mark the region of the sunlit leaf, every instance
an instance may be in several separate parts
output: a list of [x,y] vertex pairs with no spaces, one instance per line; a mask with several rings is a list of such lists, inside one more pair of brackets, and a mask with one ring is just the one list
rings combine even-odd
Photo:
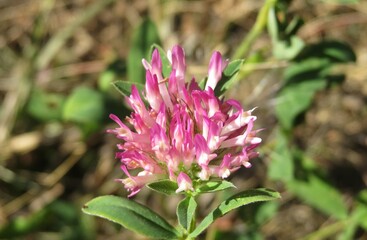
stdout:
[[149,208],[130,200],[113,196],[101,196],[92,200],[83,206],[83,212],[91,215],[98,216],[119,224],[130,230],[131,230],[151,238],[168,239],[178,238],[178,234],[177,230],[156,213],[149,209]]
[[289,41],[278,41],[274,43],[273,48],[273,55],[278,59],[283,59],[288,60],[292,59],[298,55],[301,51],[304,48],[305,44],[302,39],[301,39],[296,36],[291,36],[293,37],[290,37]]
[[253,190],[248,190],[237,194],[231,197],[224,201],[215,209],[208,214],[197,227],[188,237],[196,237],[200,234],[212,223],[218,218],[221,217],[230,211],[242,206],[247,205],[251,203],[263,201],[276,200],[274,199],[280,198],[280,194],[274,191],[266,189],[257,189]]
[[203,183],[194,190],[199,193],[206,193],[219,191],[224,190],[230,188],[237,188],[232,183],[224,180],[220,180],[222,181],[210,181]]
[[273,54],[275,58],[280,59],[284,59],[289,60],[295,58],[301,51],[305,45],[302,39],[299,38],[295,35],[302,22],[300,19],[296,18],[291,21],[288,25],[284,25],[288,23],[280,23],[277,18],[275,8],[270,8],[268,16],[268,30],[272,40],[273,50]]

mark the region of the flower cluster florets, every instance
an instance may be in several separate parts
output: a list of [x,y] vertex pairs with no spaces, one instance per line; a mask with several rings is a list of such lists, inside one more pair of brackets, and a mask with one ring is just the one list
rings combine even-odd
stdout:
[[247,168],[251,167],[249,160],[259,155],[254,150],[262,140],[255,134],[259,131],[253,130],[253,124],[257,117],[252,115],[252,110],[244,111],[239,102],[233,99],[227,100],[220,99],[215,95],[214,90],[221,78],[228,61],[223,59],[219,52],[214,52],[209,63],[208,76],[205,87],[201,89],[194,78],[189,82],[185,83],[185,75],[186,67],[184,50],[179,46],[175,46],[167,54],[172,70],[168,78],[164,78],[162,74],[162,62],[158,50],[154,50],[150,63],[143,59],[143,65],[146,70],[146,79],[144,95],[145,102],[141,97],[137,88],[133,85],[130,97],[126,98],[134,112],[126,119],[132,128],[128,127],[115,115],[111,114],[110,117],[120,126],[107,131],[116,135],[123,142],[117,145],[119,150],[115,157],[121,160],[121,168],[128,177],[120,180],[130,192],[129,196],[133,196],[145,185],[159,180],[168,179],[178,183],[177,192],[184,192],[194,191],[195,183],[203,182],[215,178],[224,179],[229,177],[231,173],[243,166]]

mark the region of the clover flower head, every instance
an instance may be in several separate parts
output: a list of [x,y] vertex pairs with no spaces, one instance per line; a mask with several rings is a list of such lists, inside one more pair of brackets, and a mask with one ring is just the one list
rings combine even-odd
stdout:
[[249,160],[259,155],[255,150],[261,141],[253,127],[256,116],[252,115],[253,110],[245,111],[239,102],[233,99],[223,100],[216,96],[214,91],[228,63],[219,52],[214,52],[209,63],[208,76],[205,86],[202,90],[194,79],[187,83],[185,81],[186,64],[184,50],[179,46],[174,46],[167,54],[171,67],[171,73],[167,78],[163,78],[162,69],[162,61],[157,48],[153,51],[151,63],[143,59],[142,63],[146,71],[146,81],[143,101],[137,88],[133,85],[131,93],[127,100],[133,111],[131,115],[126,118],[129,126],[125,125],[116,115],[111,114],[110,118],[117,123],[118,127],[107,131],[114,134],[123,142],[118,144],[118,151],[115,157],[121,160],[121,167],[127,178],[118,180],[123,183],[132,196],[139,192],[142,187],[155,181],[166,179],[176,182],[178,187],[176,193],[194,191],[195,183],[207,181],[214,178],[225,179],[242,166],[251,167]]

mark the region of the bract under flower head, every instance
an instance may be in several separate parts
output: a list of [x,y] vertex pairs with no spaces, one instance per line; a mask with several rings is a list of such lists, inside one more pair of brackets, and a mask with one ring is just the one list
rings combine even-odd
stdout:
[[122,162],[122,169],[128,177],[120,180],[130,192],[130,196],[135,195],[145,185],[158,180],[167,179],[177,182],[178,186],[176,192],[187,191],[194,191],[195,183],[213,178],[223,179],[229,177],[231,173],[243,166],[247,168],[251,166],[250,160],[259,154],[253,150],[260,144],[261,139],[256,136],[257,131],[253,129],[253,124],[256,119],[252,114],[253,110],[245,111],[239,102],[232,99],[224,101],[215,96],[214,90],[227,64],[219,52],[214,52],[210,61],[208,73],[208,78],[205,88],[201,89],[194,79],[189,83],[185,83],[185,75],[186,67],[184,50],[179,46],[174,46],[167,56],[171,64],[172,71],[168,79],[163,79],[162,68],[162,62],[158,50],[154,50],[151,63],[143,59],[143,65],[146,70],[146,82],[144,95],[147,105],[142,99],[136,87],[133,86],[128,102],[134,111],[127,119],[133,130],[128,127],[116,116],[111,113],[110,118],[120,126],[118,128],[107,130],[123,141],[118,146],[119,152],[115,155]]

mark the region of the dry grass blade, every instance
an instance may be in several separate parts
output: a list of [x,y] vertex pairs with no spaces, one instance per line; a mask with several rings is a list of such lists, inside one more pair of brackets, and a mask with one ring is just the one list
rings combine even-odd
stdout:
[[43,69],[50,61],[54,56],[61,48],[68,38],[70,38],[77,29],[82,25],[87,22],[107,6],[116,0],[100,0],[89,6],[85,11],[84,11],[70,24],[66,26],[53,36],[53,37],[48,43],[39,55],[37,59],[35,64],[37,69]]

